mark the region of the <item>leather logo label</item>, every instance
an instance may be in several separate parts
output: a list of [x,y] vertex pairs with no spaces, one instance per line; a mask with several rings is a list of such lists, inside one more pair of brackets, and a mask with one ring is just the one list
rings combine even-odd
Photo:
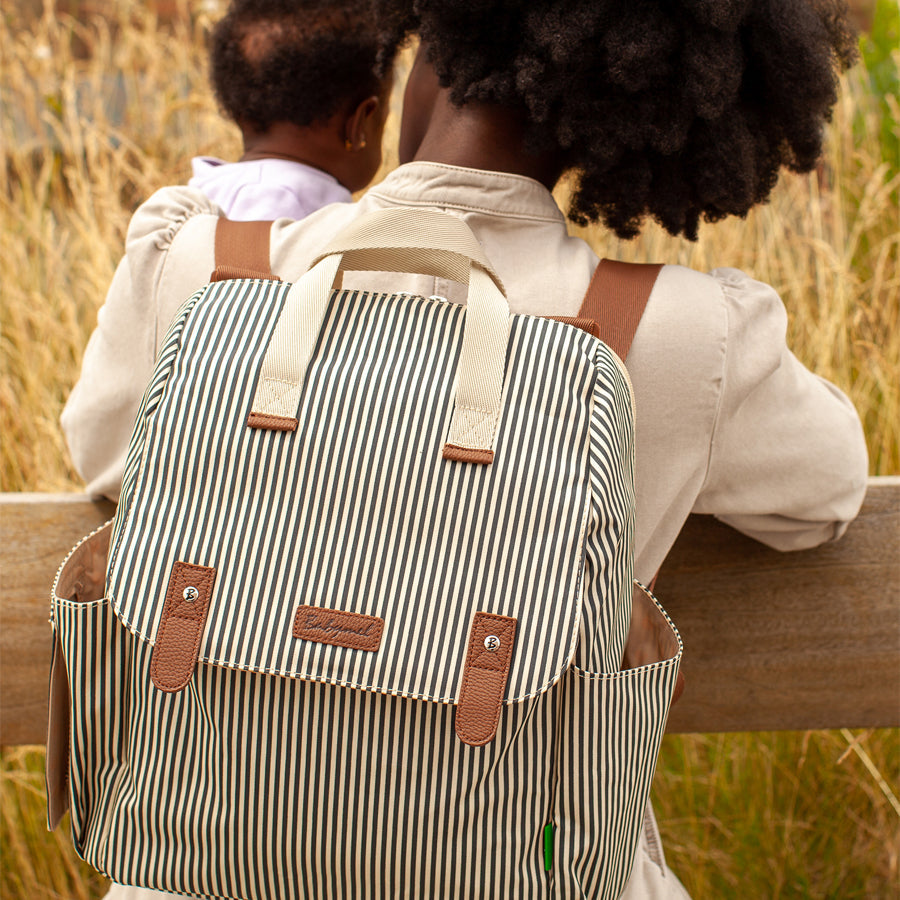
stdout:
[[366,651],[375,651],[379,648],[384,626],[384,620],[378,617],[337,610],[331,610],[314,606],[300,605],[295,615],[292,633],[295,638]]

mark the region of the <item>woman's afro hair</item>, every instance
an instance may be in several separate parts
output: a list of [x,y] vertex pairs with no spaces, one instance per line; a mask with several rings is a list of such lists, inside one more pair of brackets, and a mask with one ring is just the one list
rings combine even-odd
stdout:
[[211,35],[210,58],[211,78],[216,97],[225,114],[236,122],[247,123],[259,131],[266,131],[275,121],[288,121],[302,127],[328,120],[334,114],[382,90],[383,80],[391,69],[399,46],[407,34],[397,26],[402,20],[377,7],[369,0],[349,0],[340,3],[327,0],[233,0],[224,18],[217,23]]
[[821,153],[824,125],[836,100],[838,74],[856,59],[856,37],[841,0],[495,0],[407,0],[406,27],[419,32],[440,80],[458,106],[476,100],[524,110],[528,123],[527,149],[560,153],[565,168],[577,176],[568,216],[579,225],[600,219],[621,238],[635,237],[648,214],[671,232],[696,240],[700,218],[713,222],[730,215],[742,216],[768,198],[782,166],[800,172],[812,170]]

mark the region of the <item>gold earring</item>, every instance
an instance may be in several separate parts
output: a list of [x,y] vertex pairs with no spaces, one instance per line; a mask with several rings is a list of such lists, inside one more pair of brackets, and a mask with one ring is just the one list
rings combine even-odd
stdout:
[[366,146],[366,140],[364,136],[362,136],[359,147],[360,150],[365,148]]
[[353,146],[350,140],[346,138],[345,143],[345,148],[348,152],[353,150]]

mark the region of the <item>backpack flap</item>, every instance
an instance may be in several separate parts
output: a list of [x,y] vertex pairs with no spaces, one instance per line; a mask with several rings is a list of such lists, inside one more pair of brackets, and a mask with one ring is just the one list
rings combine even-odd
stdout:
[[[590,451],[597,339],[560,323],[510,314],[489,269],[467,260],[471,293],[467,307],[419,297],[330,291],[341,257],[328,256],[295,285],[264,281],[226,281],[207,287],[185,308],[167,343],[136,430],[114,531],[107,590],[116,615],[140,639],[154,645],[155,685],[163,690],[182,690],[198,662],[462,706],[464,741],[490,741],[490,720],[504,703],[522,702],[552,687],[572,659],[579,634],[584,534],[591,525]],[[490,454],[490,465],[473,464],[447,450],[449,444]],[[254,414],[296,420],[290,429],[250,427]],[[458,425],[473,410],[481,415],[472,428]]]

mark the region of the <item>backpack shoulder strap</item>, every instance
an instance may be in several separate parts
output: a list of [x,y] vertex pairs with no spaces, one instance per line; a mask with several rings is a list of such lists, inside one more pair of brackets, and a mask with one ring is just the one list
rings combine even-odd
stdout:
[[[663,264],[640,264],[601,259],[595,271],[582,302],[577,321],[588,319],[597,323],[600,337],[624,363],[653,287]],[[633,613],[629,641],[647,639],[647,618]],[[679,669],[674,690],[673,704],[682,696],[685,684],[684,674]],[[634,611],[639,609],[642,590],[638,590],[636,581],[632,601]],[[651,592],[657,579],[658,571],[649,584]]]
[[581,305],[578,318],[595,320],[599,327],[599,336],[624,362],[626,358],[645,307],[663,264],[641,264],[602,259],[595,270]]
[[258,278],[272,280],[281,280],[271,272],[270,257],[270,233],[272,221],[252,221],[240,222],[220,217],[217,223],[215,239],[215,268],[209,281],[216,281],[240,278]]

